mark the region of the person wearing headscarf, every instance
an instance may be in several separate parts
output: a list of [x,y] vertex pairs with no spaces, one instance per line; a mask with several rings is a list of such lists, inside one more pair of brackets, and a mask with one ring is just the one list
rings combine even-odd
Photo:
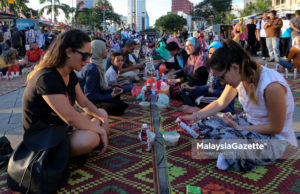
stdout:
[[161,38],[159,39],[158,40],[158,49],[157,47],[153,53],[153,59],[155,60],[159,60],[163,59],[164,60],[168,60],[170,57],[169,51],[165,48],[166,46],[166,45],[165,41]]
[[192,37],[188,39],[187,40],[185,46],[186,51],[189,56],[188,60],[182,71],[177,74],[177,77],[180,77],[180,73],[183,73],[184,81],[188,83],[186,84],[190,86],[197,85],[202,85],[206,84],[208,76],[208,68],[209,70],[208,63],[208,55],[204,52],[201,44],[199,39]]
[[[207,82],[207,84],[202,86],[198,86],[190,87],[189,90],[183,90],[181,93],[182,98],[186,104],[181,107],[184,113],[192,113],[198,111],[200,106],[201,109],[213,101],[217,100],[217,99],[222,93],[226,85],[222,85],[217,78],[213,73],[212,70],[210,70]],[[212,55],[215,51],[223,46],[221,42],[217,41],[211,43],[208,48],[209,52],[209,57],[210,59]],[[234,104],[234,100],[222,111],[225,112],[230,112],[233,114],[235,114]]]
[[91,63],[95,64],[98,70],[100,78],[100,88],[103,89],[107,89],[107,85],[105,81],[105,70],[103,62],[103,58],[104,60],[107,56],[106,45],[104,41],[100,40],[96,40],[92,42],[92,51]]
[[208,56],[203,50],[199,39],[192,37],[188,39],[187,40],[185,44],[185,49],[189,57],[187,62],[183,69],[171,77],[167,77],[167,78],[171,78],[173,79],[168,79],[169,83],[174,86],[172,87],[171,85],[171,96],[175,97],[180,94],[179,91],[178,85],[180,82],[180,86],[181,90],[188,90],[190,87],[197,86],[205,85],[207,81],[208,77]]
[[234,37],[237,36],[238,36],[241,46],[244,47],[245,41],[247,38],[248,34],[248,30],[247,25],[244,24],[243,18],[240,18],[238,23],[235,26],[233,31]]
[[105,109],[109,115],[122,115],[128,106],[127,104],[120,100],[120,96],[123,91],[122,89],[116,87],[114,88],[109,88],[105,80],[105,73],[102,61],[106,51],[104,42],[100,40],[93,40],[92,43],[92,53],[91,62],[84,66],[81,71],[77,73],[77,76],[82,90],[87,98],[92,102],[99,108]]

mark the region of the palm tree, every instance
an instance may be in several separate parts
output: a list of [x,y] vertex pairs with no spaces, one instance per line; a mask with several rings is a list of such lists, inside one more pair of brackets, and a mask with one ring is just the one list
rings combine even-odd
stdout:
[[22,11],[28,9],[27,5],[25,4],[29,3],[29,0],[15,0],[14,4],[11,5],[10,8],[13,13],[17,16],[19,16],[20,11]]
[[233,22],[233,20],[237,17],[235,15],[230,12],[232,11],[226,11],[225,13],[225,17],[223,21],[225,21],[222,23],[227,24],[232,24]]
[[272,5],[272,0],[256,0],[254,4],[254,9],[257,13],[261,13],[269,11],[271,6],[269,5]]
[[2,11],[4,11],[5,12],[7,7],[9,6],[8,3],[8,1],[6,0],[0,0],[0,4]]
[[54,20],[59,14],[59,10],[62,10],[64,13],[67,19],[69,19],[69,15],[71,11],[71,9],[69,5],[62,3],[60,3],[60,0],[40,0],[40,4],[50,3],[49,5],[45,5],[40,11],[40,15],[42,15],[45,10],[47,14],[55,15],[54,16]]
[[240,15],[240,17],[243,17],[251,15],[254,13],[255,13],[255,8],[254,4],[249,4],[249,5],[244,8],[245,9],[239,10],[238,11]]

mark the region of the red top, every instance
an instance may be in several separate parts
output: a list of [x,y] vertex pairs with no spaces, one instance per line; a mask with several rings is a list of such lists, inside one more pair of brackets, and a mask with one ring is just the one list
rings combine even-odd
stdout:
[[40,56],[43,55],[43,50],[39,48],[40,49],[35,50],[31,49],[26,52],[26,54],[28,57],[28,61],[31,62],[38,62],[36,61],[40,60]]

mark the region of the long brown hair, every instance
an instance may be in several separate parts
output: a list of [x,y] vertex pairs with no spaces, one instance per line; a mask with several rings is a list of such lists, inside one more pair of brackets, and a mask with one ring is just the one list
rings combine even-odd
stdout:
[[90,38],[87,33],[84,32],[80,30],[74,29],[65,32],[57,36],[55,40],[51,45],[45,55],[43,59],[34,69],[28,76],[27,78],[28,80],[37,72],[41,69],[48,68],[55,68],[62,67],[64,66],[67,59],[66,50],[67,48],[78,49],[82,48],[85,42],[91,42]]
[[249,95],[250,101],[254,101],[257,105],[258,104],[258,100],[256,94],[256,90],[259,82],[261,71],[262,70],[261,65],[256,62],[252,60],[250,56],[245,49],[240,46],[239,44],[232,40],[228,39],[224,41],[223,46],[214,52],[210,60],[210,67],[215,70],[220,72],[222,71],[229,70],[232,64],[234,63],[240,66],[240,72],[242,79],[242,80],[246,80],[249,84]]

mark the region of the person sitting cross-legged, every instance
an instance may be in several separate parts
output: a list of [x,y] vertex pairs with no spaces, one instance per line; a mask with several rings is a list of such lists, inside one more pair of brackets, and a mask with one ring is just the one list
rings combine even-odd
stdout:
[[[226,85],[222,85],[218,79],[213,73],[214,72],[210,71],[208,80],[206,85],[201,86],[187,87],[186,90],[182,90],[181,94],[182,98],[187,105],[183,105],[181,108],[184,113],[192,113],[198,111],[210,103],[216,100],[222,93]],[[222,43],[218,41],[214,41],[216,42],[212,42],[208,49],[209,49],[209,59],[215,51],[221,47],[222,47]],[[235,114],[234,104],[234,100],[232,100],[232,102],[221,112],[229,112],[233,114]]]
[[294,38],[293,43],[294,46],[290,49],[289,54],[287,60],[280,59],[279,64],[285,68],[287,68],[289,71],[293,69],[293,68],[297,68],[297,71],[300,72],[300,36],[298,36]]
[[31,44],[31,48],[26,52],[25,60],[24,61],[24,65],[29,66],[35,65],[39,63],[43,58],[43,51],[42,49],[38,47],[38,43],[36,42],[35,42]]
[[92,53],[91,62],[86,65],[81,71],[77,73],[77,76],[81,87],[86,97],[92,102],[96,105],[96,107],[105,109],[109,115],[119,116],[124,114],[124,111],[127,109],[128,105],[120,99],[120,95],[123,93],[123,89],[117,87],[113,88],[108,86],[105,79],[105,73],[102,60],[102,57],[105,51],[105,43],[100,40],[93,40],[92,43]]
[[112,66],[106,71],[105,76],[106,81],[109,87],[117,87],[115,86],[122,88],[124,92],[130,92],[133,86],[131,82],[131,81],[128,80],[118,81],[118,79],[120,72],[121,67],[122,69],[123,61],[123,55],[120,53],[112,53],[110,60],[111,60]]
[[[294,101],[292,92],[286,80],[277,72],[271,69],[265,67],[252,60],[249,54],[237,43],[232,40],[225,40],[222,47],[215,51],[210,60],[210,67],[221,83],[226,84],[224,91],[218,99],[199,111],[192,114],[182,116],[181,119],[187,122],[193,122],[203,137],[204,144],[213,143],[216,139],[218,146],[225,143],[233,145],[233,143],[241,144],[256,144],[263,145],[262,149],[252,147],[237,149],[227,147],[219,152],[207,153],[218,158],[217,165],[218,169],[226,170],[232,167],[237,171],[242,171],[247,172],[255,170],[258,165],[268,165],[272,164],[278,159],[282,158],[289,144],[298,148],[298,145],[293,127]],[[225,114],[221,118],[217,113],[222,110],[237,96],[246,114],[235,115]]]

